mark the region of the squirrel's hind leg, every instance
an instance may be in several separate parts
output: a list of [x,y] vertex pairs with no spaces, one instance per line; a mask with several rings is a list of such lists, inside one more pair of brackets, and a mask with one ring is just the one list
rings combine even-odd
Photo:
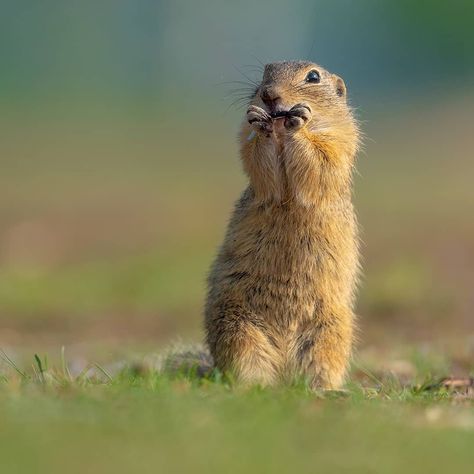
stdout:
[[312,390],[333,390],[341,388],[344,382],[350,359],[352,344],[352,313],[348,311],[340,311],[329,314],[327,318],[317,321],[311,321],[301,328],[294,341],[291,357],[295,368],[295,375],[304,377]]
[[259,385],[263,386],[274,385],[278,382],[281,363],[281,357],[275,342],[267,332],[264,323],[256,315],[239,306],[230,308],[226,307],[216,310],[215,317],[207,319],[207,341],[216,365],[221,371],[229,373],[241,383],[248,385]]

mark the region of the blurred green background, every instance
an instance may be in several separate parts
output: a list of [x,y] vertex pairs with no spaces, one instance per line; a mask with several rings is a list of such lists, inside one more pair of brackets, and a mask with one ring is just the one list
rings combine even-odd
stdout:
[[359,155],[355,198],[362,228],[364,276],[359,299],[360,350],[386,351],[401,344],[454,346],[469,357],[474,351],[474,133],[474,3],[470,0],[437,1],[369,0],[197,2],[148,0],[16,1],[1,0],[0,31],[0,346],[14,352],[47,351],[65,344],[72,353],[107,359],[122,351],[151,351],[175,339],[200,340],[205,274],[221,239],[233,203],[245,184],[238,157],[236,134],[245,109],[233,103],[238,87],[230,81],[258,80],[262,63],[284,59],[310,59],[343,76],[366,137],[364,151]]

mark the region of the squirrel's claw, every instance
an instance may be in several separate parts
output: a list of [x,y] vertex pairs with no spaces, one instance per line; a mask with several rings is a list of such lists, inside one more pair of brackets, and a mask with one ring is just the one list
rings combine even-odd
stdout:
[[312,112],[310,106],[304,103],[300,103],[295,105],[289,110],[284,124],[286,129],[291,130],[297,130],[301,128],[310,120],[312,116]]
[[259,107],[254,105],[250,105],[247,110],[247,120],[250,125],[255,129],[269,134],[273,131],[272,119],[270,115],[263,109]]

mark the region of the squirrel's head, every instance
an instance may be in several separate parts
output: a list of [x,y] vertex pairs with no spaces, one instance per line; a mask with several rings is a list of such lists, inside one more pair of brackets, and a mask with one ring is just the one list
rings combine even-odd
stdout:
[[316,133],[325,133],[329,135],[338,135],[338,138],[345,139],[355,144],[358,140],[357,126],[347,101],[347,91],[343,79],[314,63],[306,61],[285,61],[266,64],[262,80],[250,103],[259,106],[272,115],[288,111],[294,104],[305,103],[311,107],[312,117],[309,128]]

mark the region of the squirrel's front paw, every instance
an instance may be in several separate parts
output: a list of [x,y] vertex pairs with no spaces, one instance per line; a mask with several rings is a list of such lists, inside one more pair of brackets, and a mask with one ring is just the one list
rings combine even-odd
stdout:
[[247,111],[247,117],[248,123],[256,130],[265,133],[267,136],[271,134],[273,130],[272,118],[265,110],[259,107],[254,105],[250,105]]
[[295,105],[289,110],[285,119],[284,125],[286,129],[294,131],[298,130],[304,126],[310,120],[312,116],[312,112],[310,106],[304,103],[300,103]]

